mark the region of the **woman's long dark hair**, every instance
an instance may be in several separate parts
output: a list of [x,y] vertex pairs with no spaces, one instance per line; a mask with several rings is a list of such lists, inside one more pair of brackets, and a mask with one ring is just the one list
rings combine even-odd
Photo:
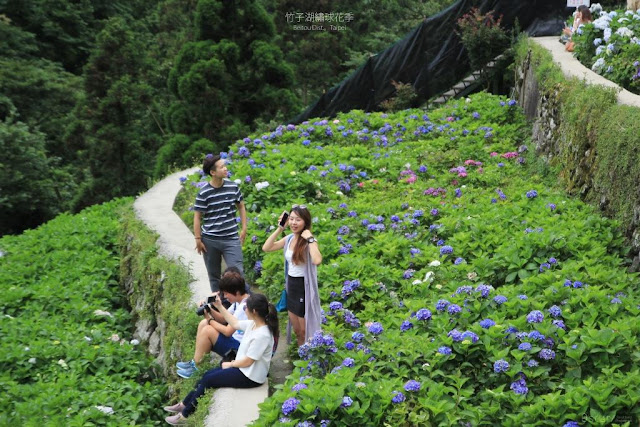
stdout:
[[[296,243],[295,247],[293,249],[292,262],[297,265],[305,264],[306,260],[306,255],[308,243],[306,239],[304,239],[299,236]],[[310,212],[306,207],[297,206],[293,208],[292,207],[291,212],[295,212],[304,222],[304,226],[303,230],[307,229],[311,230],[311,224],[312,220]]]
[[256,314],[264,320],[275,340],[279,339],[279,325],[277,312],[274,305],[269,302],[265,295],[258,293],[254,293],[246,300],[246,305],[249,310],[255,311]]

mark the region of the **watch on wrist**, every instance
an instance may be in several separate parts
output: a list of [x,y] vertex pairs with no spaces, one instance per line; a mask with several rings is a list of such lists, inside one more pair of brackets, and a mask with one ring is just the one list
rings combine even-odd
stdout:
[[308,243],[312,243],[316,242],[316,241],[315,237],[312,236],[308,238],[307,241]]

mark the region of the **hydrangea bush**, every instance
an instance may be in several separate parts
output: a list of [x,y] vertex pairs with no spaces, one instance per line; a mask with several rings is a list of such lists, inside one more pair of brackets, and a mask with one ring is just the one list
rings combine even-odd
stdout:
[[594,21],[580,26],[573,38],[576,43],[574,53],[581,62],[592,70],[636,94],[640,94],[640,11],[621,10],[605,11],[597,4],[593,4],[591,8]]
[[[285,425],[523,425],[581,423],[605,425],[637,416],[639,373],[637,276],[627,274],[621,266],[625,250],[615,222],[599,217],[591,207],[568,197],[536,173],[526,142],[530,131],[515,101],[480,93],[433,111],[408,110],[394,114],[366,114],[355,110],[331,120],[314,120],[237,142],[227,154],[233,179],[240,181],[249,209],[249,235],[245,248],[247,266],[260,262],[261,271],[252,278],[274,301],[283,287],[282,253],[263,254],[260,249],[282,211],[294,203],[304,203],[310,208],[324,259],[318,271],[324,313],[322,333],[300,348],[293,373],[282,387],[262,405],[258,426]],[[183,210],[189,219],[188,207],[202,178],[198,173],[184,180]]]

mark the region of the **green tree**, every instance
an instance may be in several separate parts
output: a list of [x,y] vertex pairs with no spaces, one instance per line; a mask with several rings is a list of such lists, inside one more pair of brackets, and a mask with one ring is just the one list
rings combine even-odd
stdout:
[[299,104],[291,89],[294,83],[294,71],[286,62],[281,50],[272,41],[275,36],[275,27],[263,7],[257,1],[245,0],[231,2],[212,0],[199,0],[195,11],[194,35],[196,40],[185,44],[179,54],[169,75],[168,86],[177,99],[168,110],[167,121],[171,131],[188,135],[194,138],[204,137],[213,141],[226,141],[240,137],[249,131],[256,120],[276,117],[287,117],[297,111]]
[[0,104],[4,116],[0,122],[0,149],[3,154],[0,160],[0,235],[19,232],[26,228],[35,226],[54,216],[58,212],[55,208],[56,204],[56,187],[52,179],[50,164],[45,151],[45,138],[43,133],[31,129],[24,123],[15,121],[16,114],[15,109],[6,97],[1,97]]
[[135,194],[146,187],[153,170],[153,158],[161,139],[160,130],[154,119],[150,106],[155,90],[146,82],[151,66],[146,55],[148,41],[144,36],[144,30],[132,31],[133,26],[123,18],[111,18],[98,36],[96,46],[85,69],[85,88],[86,98],[74,111],[75,121],[67,128],[66,141],[69,145],[82,152],[80,166],[88,169],[91,179],[83,184],[82,188],[73,205],[76,209],[95,203],[109,200],[115,196]]

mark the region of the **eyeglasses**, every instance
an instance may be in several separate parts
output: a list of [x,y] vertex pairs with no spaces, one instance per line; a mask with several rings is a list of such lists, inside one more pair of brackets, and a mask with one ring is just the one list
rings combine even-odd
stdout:
[[292,205],[292,209],[297,209],[295,208],[303,209],[307,209],[307,206],[303,204],[302,205],[294,204]]

